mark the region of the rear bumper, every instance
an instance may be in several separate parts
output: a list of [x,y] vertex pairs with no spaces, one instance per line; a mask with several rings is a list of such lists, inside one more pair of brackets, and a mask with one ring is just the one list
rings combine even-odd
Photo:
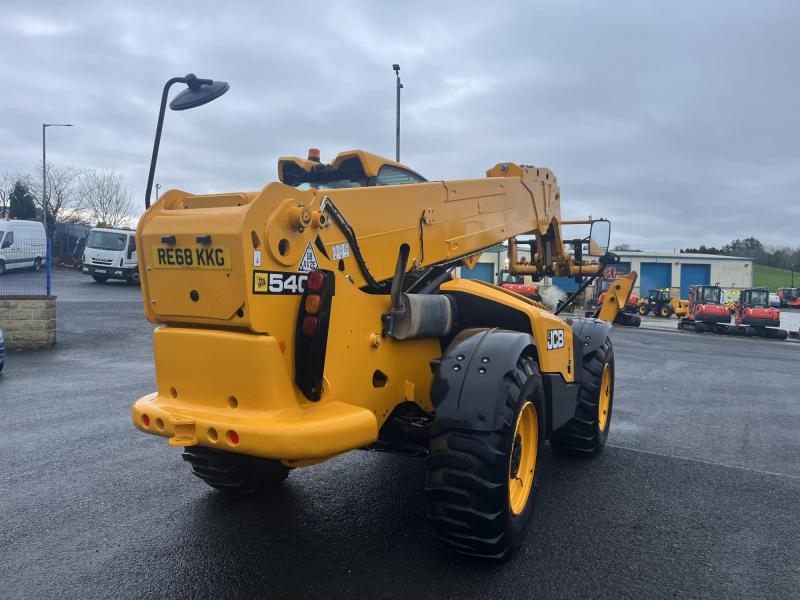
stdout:
[[752,318],[751,318],[746,318],[742,320],[741,324],[744,325],[756,327],[779,327],[780,323],[779,319]]
[[693,320],[704,323],[713,324],[727,324],[731,322],[731,315],[706,315],[702,314],[697,314]]
[[303,400],[289,376],[283,354],[276,339],[265,335],[165,327],[155,330],[154,347],[158,391],[138,399],[131,410],[133,424],[143,432],[168,438],[170,446],[202,445],[249,455],[284,460],[322,459],[373,443],[378,437],[377,419],[371,410],[334,400],[313,403]]
[[137,269],[109,266],[90,265],[84,264],[83,267],[82,272],[89,275],[93,275],[104,276],[110,278],[127,279],[134,275]]

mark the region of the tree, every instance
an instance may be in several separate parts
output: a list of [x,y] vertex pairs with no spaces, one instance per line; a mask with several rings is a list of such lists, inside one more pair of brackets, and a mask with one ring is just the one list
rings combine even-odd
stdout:
[[123,176],[113,170],[101,170],[87,169],[80,178],[79,189],[84,209],[90,216],[91,222],[97,226],[117,228],[127,224],[132,208],[131,194],[128,189]]
[[13,218],[24,220],[29,220],[36,219],[36,210],[33,197],[29,187],[23,180],[17,180],[9,196],[9,216]]
[[5,218],[9,216],[8,212],[9,210],[9,199],[18,178],[10,173],[3,173],[0,177],[0,218]]
[[[83,222],[81,197],[77,192],[77,184],[80,174],[79,170],[72,166],[58,167],[48,163],[46,173],[46,206],[48,223],[52,226],[57,223],[74,222]],[[42,208],[42,183],[38,178],[33,180],[32,186],[36,205],[41,215]]]

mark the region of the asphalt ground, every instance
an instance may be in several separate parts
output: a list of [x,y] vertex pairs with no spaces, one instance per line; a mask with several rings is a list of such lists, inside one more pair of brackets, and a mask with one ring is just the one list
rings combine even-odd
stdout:
[[618,382],[608,447],[595,460],[570,460],[546,451],[535,513],[526,543],[507,565],[487,565],[466,561],[443,550],[430,538],[425,521],[424,460],[355,451],[311,468],[293,471],[282,490],[267,498],[228,499],[203,485],[163,439],[141,434],[130,425],[130,402],[154,387],[150,325],[143,318],[138,288],[117,284],[96,285],[88,276],[56,271],[54,291],[58,296],[58,345],[51,351],[10,354],[0,385],[0,598],[561,598],[799,598],[800,589],[800,344],[654,330],[614,329]]

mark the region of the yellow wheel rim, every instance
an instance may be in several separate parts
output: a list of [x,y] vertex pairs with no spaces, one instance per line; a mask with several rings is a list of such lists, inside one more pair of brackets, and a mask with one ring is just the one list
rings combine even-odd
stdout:
[[605,431],[608,421],[612,391],[612,381],[610,364],[606,363],[604,367],[601,379],[599,400],[598,407],[598,422],[600,431]]
[[538,450],[538,418],[536,410],[532,402],[526,401],[517,418],[511,452],[511,459],[509,465],[509,502],[512,513],[518,515],[523,511],[528,501],[533,484]]

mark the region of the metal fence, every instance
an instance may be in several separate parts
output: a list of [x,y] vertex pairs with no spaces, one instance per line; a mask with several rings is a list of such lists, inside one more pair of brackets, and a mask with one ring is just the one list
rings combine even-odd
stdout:
[[9,296],[51,296],[52,267],[51,262],[51,245],[50,240],[32,240],[14,240],[8,246],[5,239],[0,250],[0,297]]

